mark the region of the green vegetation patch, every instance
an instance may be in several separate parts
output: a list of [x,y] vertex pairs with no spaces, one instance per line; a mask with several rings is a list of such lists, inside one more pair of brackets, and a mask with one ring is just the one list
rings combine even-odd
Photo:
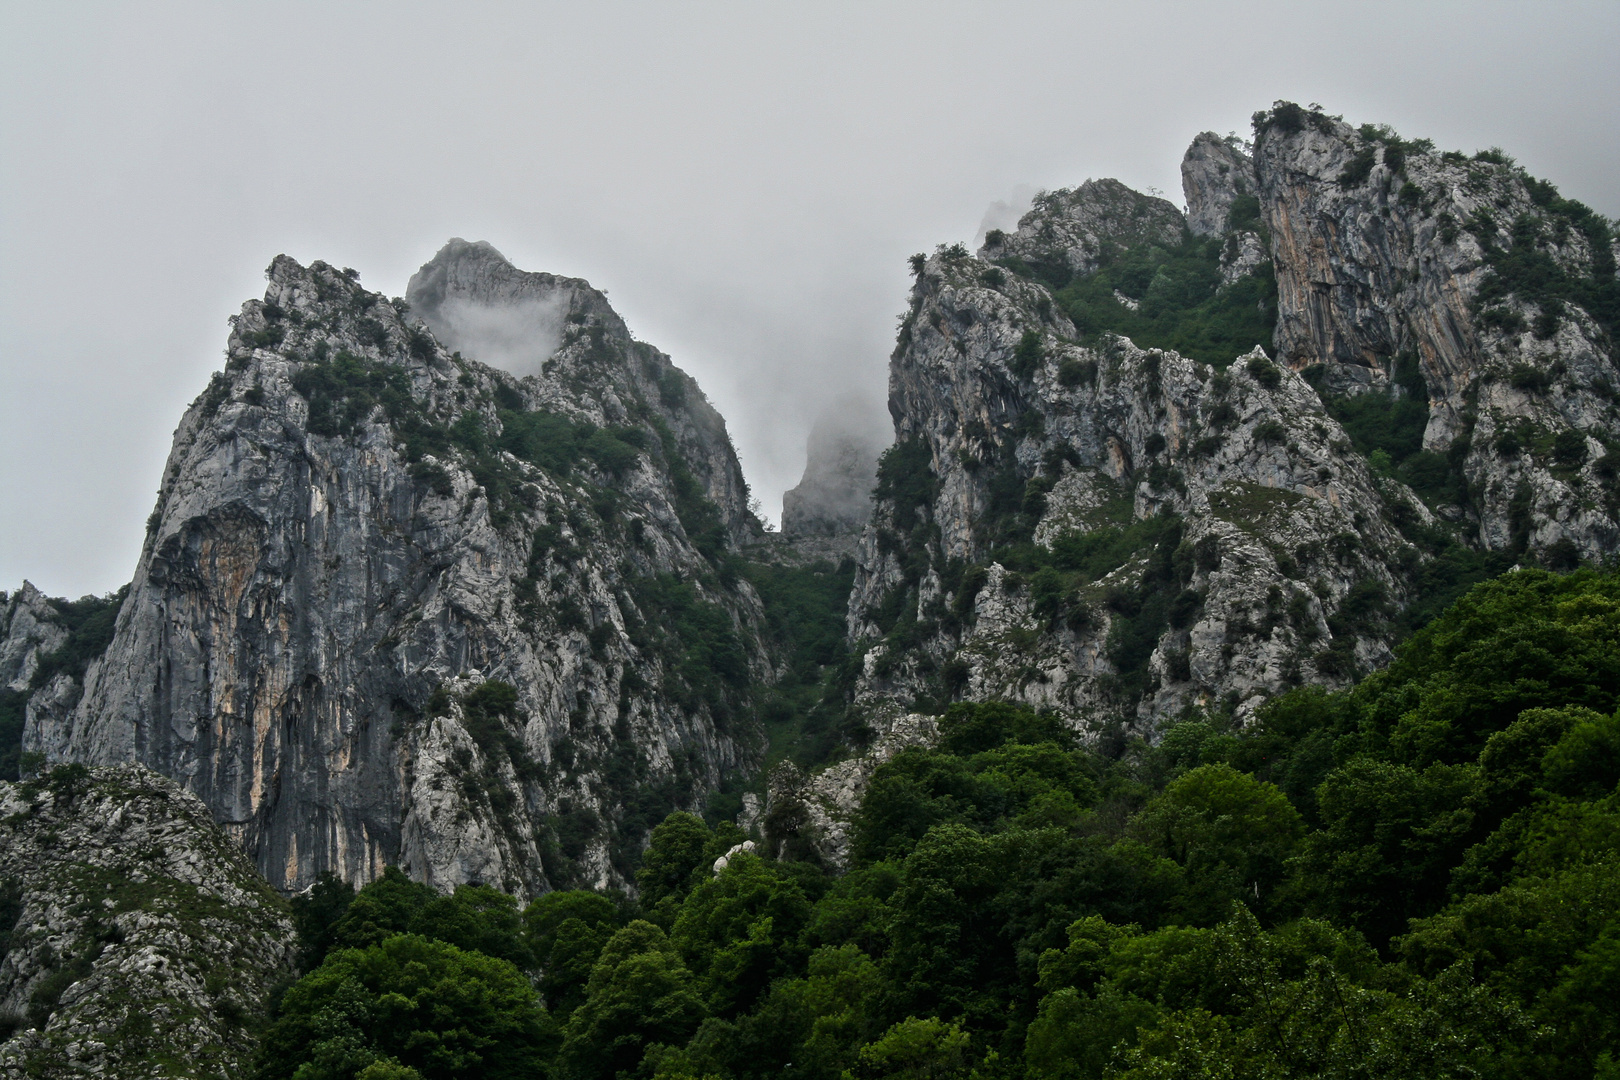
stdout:
[[[637,877],[638,897],[554,892],[523,908],[490,890],[464,886],[446,898],[392,870],[348,900],[341,884],[317,887],[299,935],[321,934],[323,962],[286,994],[266,1045],[266,1075],[437,1075],[409,1055],[484,1031],[496,1000],[530,1072],[570,1078],[968,1077],[1067,1080],[1077,1077],[1384,1075],[1579,1080],[1603,1075],[1620,1043],[1613,998],[1620,874],[1620,575],[1519,571],[1476,587],[1401,648],[1395,665],[1346,692],[1307,688],[1277,698],[1246,724],[1222,707],[1190,711],[1148,742],[1106,723],[1084,739],[1057,717],[1005,702],[961,704],[944,712],[935,748],[907,750],[877,768],[855,816],[854,865],[834,876],[811,861],[807,819],[788,804],[771,807],[765,855],[734,852],[720,874],[712,863],[743,838],[737,827],[677,812],[653,830]],[[355,949],[409,957],[411,964],[357,965]],[[388,1017],[388,1030],[364,1022],[357,1002]],[[424,984],[442,965],[457,976]]]
[[846,558],[836,566],[824,560],[801,567],[750,563],[742,571],[761,599],[767,627],[787,670],[773,686],[757,695],[760,717],[768,741],[765,769],[787,756],[807,768],[827,761],[848,739],[844,701],[850,657],[846,639],[847,604],[855,573],[854,561]]
[[1253,532],[1261,529],[1268,519],[1276,515],[1289,516],[1307,497],[1291,490],[1268,487],[1247,481],[1236,481],[1210,493],[1209,502],[1214,515],[1218,518]]
[[[1055,302],[1073,320],[1082,343],[1095,346],[1109,333],[1127,337],[1143,349],[1169,349],[1201,362],[1222,368],[1257,345],[1270,346],[1277,318],[1276,283],[1269,261],[1230,285],[1222,285],[1220,265],[1224,245],[1236,240],[1187,236],[1174,249],[1148,244],[1104,253],[1098,270],[1076,278],[1055,267],[1034,268],[1009,259],[1002,265],[1053,288]],[[1258,203],[1246,196],[1233,205],[1233,228],[1260,230]],[[1075,385],[1085,380],[1078,370],[1071,378]],[[1135,308],[1119,299],[1115,292],[1137,303]]]

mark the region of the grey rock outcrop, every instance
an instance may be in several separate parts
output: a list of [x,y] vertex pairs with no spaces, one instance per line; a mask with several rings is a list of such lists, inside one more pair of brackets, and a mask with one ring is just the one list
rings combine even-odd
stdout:
[[[1350,617],[1354,609],[1396,604],[1407,594],[1402,565],[1420,558],[1389,520],[1389,507],[1428,521],[1424,506],[1399,484],[1375,479],[1306,381],[1273,365],[1258,348],[1222,373],[1168,351],[1144,350],[1119,337],[1091,349],[1074,344],[1075,332],[1041,286],[1021,278],[987,286],[978,261],[944,252],[928,260],[918,277],[891,370],[891,403],[900,449],[911,448],[924,499],[913,507],[882,499],[863,541],[850,608],[850,637],[871,643],[859,696],[875,714],[900,708],[943,678],[954,696],[1018,700],[1080,718],[1123,712],[1146,722],[1190,705],[1226,700],[1244,714],[1273,693],[1304,681],[1336,683],[1388,659],[1390,630]],[[960,568],[984,563],[995,544],[1022,527],[1048,550],[1097,530],[1150,520],[1174,514],[1115,570],[1068,593],[1048,594],[1052,581],[1010,573],[993,562],[975,576]],[[1040,338],[1040,360],[1027,368],[1018,362],[1019,346],[1031,330]],[[1156,626],[1145,605],[1167,603],[1177,612]]]
[[790,761],[783,763],[771,772],[765,815],[766,841],[773,855],[812,850],[830,867],[842,870],[850,864],[854,819],[877,768],[908,748],[932,748],[939,738],[937,717],[920,714],[907,714],[891,717],[869,747],[849,758],[807,775]]
[[[1543,261],[1552,273],[1613,289],[1614,256],[1591,242],[1582,213],[1502,157],[1441,154],[1376,127],[1352,128],[1336,119],[1281,103],[1257,125],[1256,161],[1260,203],[1271,233],[1279,299],[1278,352],[1296,370],[1318,365],[1327,388],[1339,393],[1406,392],[1395,375],[1399,357],[1415,363],[1429,411],[1423,449],[1458,456],[1471,493],[1465,511],[1481,547],[1521,546],[1543,553],[1561,543],[1580,558],[1600,559],[1620,547],[1620,508],[1610,467],[1597,466],[1620,432],[1619,377],[1611,334],[1575,301],[1524,297],[1496,265],[1506,253]],[[1564,438],[1562,457],[1552,450]]]
[[254,1018],[262,1016],[273,986],[293,974],[294,936],[285,901],[271,891],[234,843],[217,828],[200,800],[136,764],[96,770],[67,767],[31,784],[0,784],[0,889],[11,890],[21,908],[0,961],[0,1015],[17,1030],[0,1048],[0,1075],[43,1078],[93,1075],[124,1078],[171,1076],[228,1077],[245,1076],[252,1066]]
[[60,648],[68,640],[69,634],[58,618],[47,597],[29,582],[25,581],[21,587],[11,594],[0,613],[0,686],[20,693],[29,689],[42,657]]
[[783,494],[782,534],[790,539],[843,536],[859,532],[870,517],[878,457],[889,442],[883,433],[862,422],[859,413],[824,414],[813,426],[808,440],[806,468],[799,484]]
[[[246,303],[230,337],[228,363],[180,422],[148,536],[110,648],[57,708],[30,707],[25,743],[51,761],[140,762],[194,791],[277,889],[301,889],[325,870],[362,884],[392,862],[442,889],[473,880],[530,896],[558,883],[621,884],[646,828],[671,808],[697,806],[725,771],[751,763],[759,745],[745,702],[749,680],[769,678],[756,596],[721,565],[733,538],[759,534],[725,427],[690,379],[654,348],[633,340],[601,295],[581,280],[522,274],[488,246],[452,243],[412,280],[429,325],[330,266],[275,260],[264,299]],[[534,305],[557,315],[561,336],[538,372],[520,379],[441,346],[432,325],[474,349],[485,340],[444,314],[480,310],[486,324],[508,305],[516,326],[538,326]],[[703,626],[702,640],[681,640],[689,623]]]
[[1164,199],[1141,194],[1112,179],[1090,180],[1076,188],[1037,194],[1030,210],[1021,217],[1016,233],[989,232],[979,252],[980,257],[999,261],[1016,259],[1035,269],[1065,276],[1093,272],[1110,252],[1144,242],[1172,247],[1180,243],[1187,223],[1178,208]]
[[1218,236],[1226,232],[1233,203],[1239,196],[1256,194],[1253,161],[1242,145],[1234,138],[1224,138],[1212,132],[1204,132],[1195,137],[1181,163],[1182,186],[1187,207],[1186,218],[1188,228],[1198,236]]
[[[1575,303],[1520,296],[1503,254],[1525,243],[1570,283],[1564,296],[1605,295],[1615,273],[1603,223],[1495,156],[1440,155],[1376,127],[1353,130],[1335,119],[1283,105],[1258,117],[1254,159],[1231,141],[1201,134],[1182,163],[1192,233],[1221,239],[1220,273],[1227,286],[1274,263],[1278,286],[1277,364],[1258,348],[1221,371],[1087,327],[1083,338],[1044,285],[1093,272],[1109,244],[1168,245],[1174,218],[1112,180],[1042,197],[1015,234],[989,237],[978,259],[944,247],[920,268],[890,367],[890,405],[908,470],[879,502],[863,540],[849,614],[850,638],[866,651],[857,699],[879,718],[923,701],[1005,698],[1062,711],[1078,723],[1121,714],[1139,723],[1216,701],[1244,716],[1271,694],[1306,681],[1335,685],[1387,662],[1398,610],[1413,600],[1442,518],[1460,543],[1559,562],[1612,558],[1620,545],[1615,451],[1620,417],[1612,343],[1598,318]],[[1351,393],[1423,394],[1428,407],[1424,467],[1462,470],[1463,503],[1430,505],[1359,454],[1325,404]],[[1109,536],[1140,546],[1098,578],[1079,570]],[[1023,541],[1047,554],[1018,556],[1023,573],[997,564],[993,553]]]

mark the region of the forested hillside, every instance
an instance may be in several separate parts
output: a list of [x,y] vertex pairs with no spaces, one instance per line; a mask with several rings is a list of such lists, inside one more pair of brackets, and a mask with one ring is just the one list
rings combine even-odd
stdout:
[[463,886],[447,897],[392,872],[357,893],[331,879],[294,903],[307,973],[284,993],[264,1037],[261,1078],[412,1077],[707,1078],[1395,1076],[1594,1077],[1620,1069],[1620,720],[1620,575],[1522,570],[1479,585],[1404,644],[1394,665],[1343,692],[1304,688],[1274,699],[1248,727],[1219,712],[1189,712],[1154,745],[1116,732],[1087,747],[1054,717],[1005,703],[957,704],[943,715],[938,748],[903,752],[878,770],[859,810],[853,868],[837,877],[811,862],[773,860],[743,849],[737,827],[675,813],[656,829],[638,876],[639,896],[555,891],[526,906],[487,887]]

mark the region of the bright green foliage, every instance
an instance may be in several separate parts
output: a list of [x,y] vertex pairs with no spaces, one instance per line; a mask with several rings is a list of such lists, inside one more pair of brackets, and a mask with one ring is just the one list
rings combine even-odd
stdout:
[[931,1017],[920,1019],[909,1017],[892,1026],[882,1037],[861,1049],[851,1074],[865,1080],[950,1080],[969,1075],[969,1036],[956,1026]]
[[296,1078],[300,1080],[347,1080],[383,1060],[415,1070],[425,1080],[444,1080],[471,1075],[528,1080],[541,1069],[555,1040],[552,1027],[529,984],[512,964],[415,935],[395,935],[365,949],[345,949],[330,955],[322,966],[289,989],[280,1004],[279,1015],[264,1036],[259,1078]]

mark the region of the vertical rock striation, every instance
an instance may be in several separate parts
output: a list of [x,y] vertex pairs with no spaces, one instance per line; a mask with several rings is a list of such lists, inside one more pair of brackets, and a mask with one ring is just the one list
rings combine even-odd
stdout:
[[1615,494],[1613,454],[1620,417],[1613,320],[1620,303],[1611,233],[1600,218],[1519,169],[1497,151],[1474,156],[1436,152],[1427,141],[1405,141],[1385,127],[1352,128],[1338,119],[1280,102],[1257,117],[1255,163],[1264,218],[1270,232],[1279,292],[1278,352],[1294,369],[1314,369],[1325,389],[1339,394],[1371,391],[1425,398],[1429,413],[1422,448],[1449,456],[1467,480],[1467,498],[1451,512],[1465,517],[1482,548],[1555,552],[1554,559],[1601,558],[1620,545],[1620,503]]
[[[673,808],[695,806],[725,771],[753,761],[758,741],[745,705],[748,681],[766,676],[757,599],[726,562],[732,541],[758,532],[725,427],[690,379],[653,348],[633,340],[601,294],[581,280],[518,272],[489,246],[452,241],[411,282],[427,324],[328,265],[275,260],[264,300],[247,302],[230,335],[228,364],[181,420],[134,580],[110,648],[85,674],[81,701],[56,711],[30,709],[26,744],[52,761],[141,762],[195,792],[277,888],[299,889],[325,870],[362,883],[393,862],[441,888],[475,880],[530,895],[559,883],[622,884],[645,829]],[[481,363],[472,349],[490,347],[506,365],[522,363],[523,335],[556,332],[538,369],[521,378]],[[470,351],[445,349],[437,331]]]

